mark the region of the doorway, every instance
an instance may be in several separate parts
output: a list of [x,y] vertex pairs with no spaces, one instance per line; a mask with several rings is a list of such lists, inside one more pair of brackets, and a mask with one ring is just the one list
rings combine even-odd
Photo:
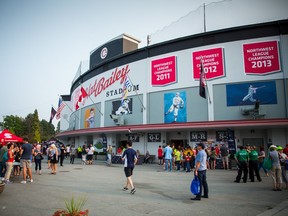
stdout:
[[243,138],[243,146],[246,146],[248,144],[251,146],[256,146],[258,148],[262,146],[264,146],[264,139],[262,138]]
[[174,144],[174,147],[178,149],[182,149],[182,148],[186,147],[187,143],[187,140],[176,139],[174,140],[170,140],[171,148]]

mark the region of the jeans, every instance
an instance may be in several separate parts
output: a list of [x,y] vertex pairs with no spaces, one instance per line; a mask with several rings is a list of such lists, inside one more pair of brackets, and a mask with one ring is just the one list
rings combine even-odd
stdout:
[[7,168],[6,167],[6,162],[0,162],[0,177],[4,178]]
[[178,171],[180,171],[180,161],[175,161],[177,168]]
[[34,159],[35,161],[35,171],[37,171],[38,170],[38,166],[39,166],[39,170],[42,170],[41,169],[41,159]]
[[258,166],[259,164],[258,169],[260,171],[262,167],[266,175],[268,172],[263,166],[263,162],[259,162]]
[[198,176],[200,183],[200,192],[196,197],[200,198],[201,199],[202,192],[204,189],[204,194],[202,194],[206,197],[208,197],[208,185],[206,177],[206,170],[200,171],[198,169]]
[[165,159],[165,170],[168,171],[168,162],[170,165],[170,171],[172,171],[172,159]]
[[190,168],[191,170],[190,165],[190,161],[185,161],[186,167],[186,171],[189,172],[190,172]]

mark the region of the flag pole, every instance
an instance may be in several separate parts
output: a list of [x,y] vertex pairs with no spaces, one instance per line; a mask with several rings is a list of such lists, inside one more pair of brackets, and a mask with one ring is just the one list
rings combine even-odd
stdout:
[[[60,114],[67,122],[69,124],[69,121],[68,120],[64,118],[64,117],[60,112]],[[56,110],[55,107],[51,104],[54,109]],[[52,124],[52,121],[51,121],[51,124]],[[53,119],[52,120],[53,120]]]
[[[141,104],[143,109],[145,110],[146,109],[143,103],[140,98],[138,93],[136,89],[133,91],[135,91],[138,98]],[[127,75],[127,76],[129,79],[134,89],[134,85],[130,78],[128,74]]]
[[[211,103],[211,101],[208,87],[206,76],[205,72],[203,70],[204,74],[205,86],[206,86],[208,98],[210,105]],[[204,68],[204,67],[203,66],[203,68]]]
[[[99,113],[103,116],[103,114],[99,108],[98,108],[96,104],[92,99],[88,93],[87,92],[88,97],[91,101],[94,105],[95,103],[95,106]],[[82,86],[82,83],[80,83],[80,87],[84,89],[86,91]]]
[[[73,112],[73,111],[71,107],[63,100],[61,101],[68,107],[71,112],[72,114]],[[78,118],[79,120],[79,116],[78,115],[74,115]],[[57,95],[60,97],[61,97],[59,94]],[[61,113],[60,112],[60,114],[61,114]]]

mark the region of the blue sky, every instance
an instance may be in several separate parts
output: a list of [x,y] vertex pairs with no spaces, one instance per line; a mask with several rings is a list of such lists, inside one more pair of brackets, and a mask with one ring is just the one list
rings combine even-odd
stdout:
[[[88,60],[90,51],[122,33],[126,33],[142,41],[140,47],[146,45],[146,36],[156,32],[196,9],[204,3],[214,2],[210,0],[147,0],[143,1],[127,0],[109,0],[105,1],[95,0],[0,0],[0,73],[1,81],[0,90],[1,94],[0,113],[0,122],[5,115],[14,115],[25,117],[37,108],[40,120],[45,119],[49,122],[51,106],[57,107],[58,95],[70,93],[71,84],[81,60]],[[54,118],[53,124],[57,123]]]

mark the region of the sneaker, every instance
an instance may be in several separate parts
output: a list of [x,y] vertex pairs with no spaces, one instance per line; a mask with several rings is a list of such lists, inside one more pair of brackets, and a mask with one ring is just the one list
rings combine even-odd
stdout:
[[127,191],[129,189],[127,187],[123,187],[123,191]]
[[5,184],[11,184],[12,182],[8,180],[4,180]]
[[134,187],[131,191],[131,194],[133,194],[137,191],[136,190]]
[[19,183],[23,184],[26,184],[26,181],[22,181]]
[[33,183],[33,179],[31,179],[30,182]]

